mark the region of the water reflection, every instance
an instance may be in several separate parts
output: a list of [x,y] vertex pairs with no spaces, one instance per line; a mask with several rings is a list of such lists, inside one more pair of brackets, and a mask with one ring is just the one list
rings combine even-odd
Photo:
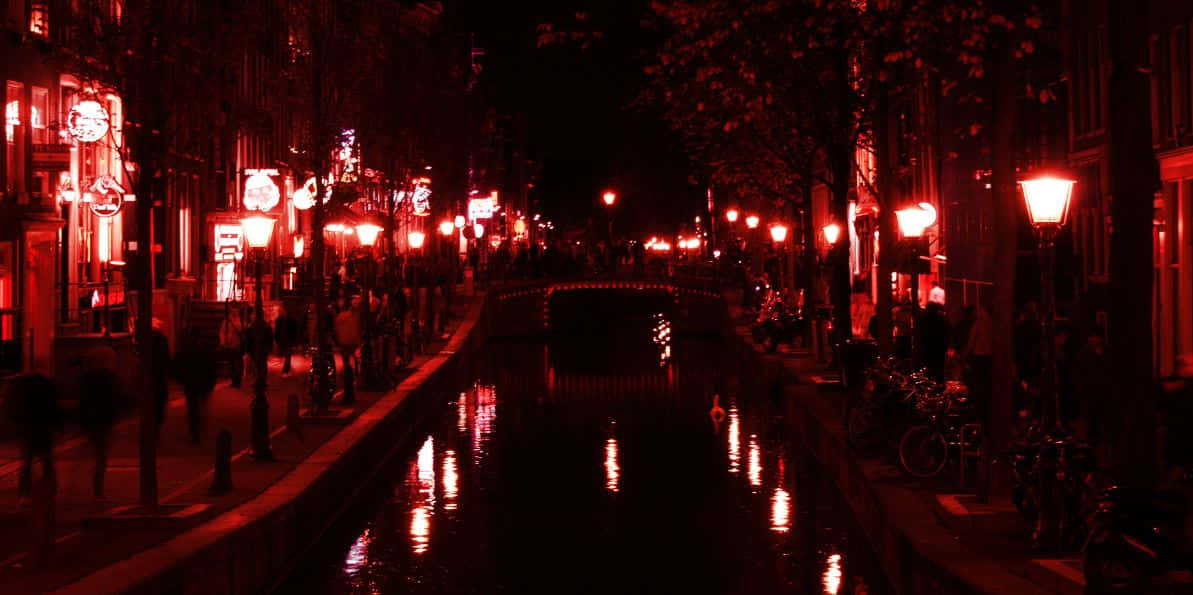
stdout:
[[842,581],[841,558],[841,554],[831,554],[827,560],[827,566],[822,578],[824,593],[831,595],[836,595],[840,587]]
[[781,486],[777,486],[771,500],[771,530],[777,533],[786,533],[790,528],[790,497],[787,491]]
[[410,526],[410,533],[413,551],[417,554],[422,554],[426,553],[429,547],[429,541],[431,517],[431,511],[425,506],[415,506],[412,511]]
[[454,450],[446,450],[444,456],[442,470],[442,483],[444,498],[444,510],[451,511],[457,509],[456,501],[458,493],[458,477],[455,454]]
[[664,313],[658,312],[653,315],[654,323],[652,331],[652,340],[658,349],[659,357],[659,366],[664,366],[670,361],[672,356],[671,327],[670,321],[666,318]]
[[350,547],[344,563],[344,572],[350,576],[358,573],[366,565],[368,547],[371,541],[371,534],[370,529],[366,528],[357,538]]
[[752,487],[757,488],[762,485],[762,480],[761,455],[756,435],[751,433],[749,443],[747,465],[747,474],[749,482]]
[[735,404],[731,404],[728,413],[729,422],[728,431],[728,446],[729,472],[736,475],[740,470],[740,421],[737,408]]
[[486,385],[477,383],[474,388],[476,413],[472,437],[472,447],[474,457],[483,457],[486,451],[486,446],[492,434],[497,414],[497,401],[496,388],[492,385]]
[[607,439],[605,446],[605,455],[604,466],[606,474],[606,489],[611,492],[618,493],[619,487],[620,469],[618,463],[618,443],[616,439],[612,437]]
[[457,410],[457,430],[462,433],[467,432],[468,428],[468,421],[467,392],[461,392],[457,400],[456,406]]

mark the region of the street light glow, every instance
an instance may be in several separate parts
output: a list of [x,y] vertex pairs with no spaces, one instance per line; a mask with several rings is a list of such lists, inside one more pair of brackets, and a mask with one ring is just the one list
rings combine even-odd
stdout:
[[456,228],[453,222],[449,220],[444,220],[439,224],[438,228],[440,234],[446,237],[452,235]]
[[602,199],[606,206],[613,206],[618,196],[612,191],[607,191],[602,195]]
[[760,220],[758,216],[754,215],[750,215],[746,217],[746,224],[749,229],[755,229],[759,224]]
[[356,225],[356,233],[362,246],[371,247],[375,245],[378,235],[382,231],[382,227],[372,222],[365,222]]
[[935,208],[929,203],[923,202],[896,211],[898,225],[903,236],[907,238],[920,238],[926,229],[935,223],[937,216]]
[[835,245],[840,237],[841,227],[835,223],[831,223],[824,226],[823,229],[824,237],[829,245]]
[[736,223],[739,217],[739,211],[736,209],[730,209],[726,211],[726,218],[728,222],[732,223]]
[[274,221],[272,218],[262,215],[252,215],[241,219],[242,228],[246,241],[251,248],[264,248],[268,246],[273,232]]
[[1032,225],[1038,227],[1043,225],[1062,226],[1066,223],[1071,202],[1072,192],[1075,181],[1051,176],[1044,176],[1029,180],[1023,180],[1018,183],[1022,189],[1028,212]]
[[786,226],[782,224],[774,224],[769,229],[773,241],[777,243],[781,243],[785,241],[787,237],[788,230]]
[[410,231],[407,237],[409,246],[414,249],[421,249],[425,240],[425,234],[420,231]]

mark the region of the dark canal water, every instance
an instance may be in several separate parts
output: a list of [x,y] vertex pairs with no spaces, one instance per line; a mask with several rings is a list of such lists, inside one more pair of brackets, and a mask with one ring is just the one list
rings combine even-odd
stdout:
[[[497,342],[487,347],[468,382],[443,399],[443,412],[395,456],[389,469],[283,585],[281,592],[362,593],[887,593],[865,539],[852,527],[847,508],[808,458],[799,451],[779,404],[738,372],[718,339],[671,337],[669,314],[660,309],[598,323],[582,315],[546,342]],[[717,425],[710,417],[716,393],[725,418]],[[623,312],[604,300],[593,309]]]

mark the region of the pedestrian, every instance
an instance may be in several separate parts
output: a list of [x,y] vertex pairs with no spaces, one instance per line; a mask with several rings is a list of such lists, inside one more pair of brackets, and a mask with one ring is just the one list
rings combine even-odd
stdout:
[[334,319],[334,331],[335,339],[340,351],[343,368],[344,392],[342,403],[346,405],[354,404],[355,398],[354,382],[355,372],[355,353],[360,344],[361,334],[359,315],[347,300],[342,300],[339,312]]
[[936,302],[929,302],[926,306],[920,321],[919,336],[922,360],[930,375],[937,380],[943,380],[945,375],[945,362],[949,347],[950,326],[944,311],[943,305]]
[[1106,358],[1103,331],[1096,325],[1088,335],[1085,343],[1079,351],[1073,365],[1072,377],[1079,410],[1079,423],[1075,424],[1081,437],[1092,444],[1101,443],[1104,426],[1104,414],[1111,397],[1111,387],[1110,364]]
[[969,370],[965,380],[976,409],[983,420],[988,416],[991,390],[992,390],[992,319],[985,307],[975,306],[972,325],[968,331],[967,341],[962,353],[962,358]]
[[96,501],[102,501],[104,497],[104,486],[111,434],[118,418],[129,402],[122,380],[110,369],[105,367],[96,367],[82,373],[77,379],[80,399],[77,413],[80,426],[94,452],[95,458],[92,479],[93,496]]
[[176,366],[177,376],[182,385],[187,407],[188,426],[191,443],[197,445],[201,442],[202,419],[204,410],[216,383],[216,354],[209,342],[204,340],[196,327],[187,329],[176,358]]
[[912,354],[913,309],[910,301],[905,301],[894,308],[892,319],[892,327],[894,339],[894,354],[901,359],[910,359]]
[[875,315],[875,308],[867,291],[858,291],[853,294],[850,304],[853,338],[860,340],[869,340],[873,338],[869,330],[871,320]]
[[219,336],[219,350],[221,359],[228,362],[231,386],[237,388],[241,387],[244,369],[244,338],[243,325],[239,310],[231,307],[229,303],[225,303],[225,315],[220,327]]
[[264,317],[264,312],[254,312],[252,316],[252,323],[246,328],[245,337],[245,350],[249,364],[248,368],[255,380],[262,374],[262,369],[266,368],[268,358],[273,342],[273,336],[270,326]]
[[161,324],[159,320],[153,318],[149,341],[145,348],[148,349],[150,365],[148,372],[152,393],[156,426],[159,431],[164,421],[168,396],[168,373],[170,369],[170,354],[169,343],[161,328]]
[[32,493],[34,460],[41,460],[43,475],[48,482],[51,494],[56,492],[56,477],[53,462],[53,434],[61,428],[62,420],[58,402],[59,398],[57,386],[47,377],[38,373],[24,373],[9,381],[4,400],[4,408],[6,417],[16,430],[22,446],[22,464],[18,485],[18,496],[24,503]]
[[283,304],[274,322],[274,337],[283,360],[282,375],[287,376],[292,371],[292,355],[294,348],[299,343],[300,327],[297,318],[290,314]]

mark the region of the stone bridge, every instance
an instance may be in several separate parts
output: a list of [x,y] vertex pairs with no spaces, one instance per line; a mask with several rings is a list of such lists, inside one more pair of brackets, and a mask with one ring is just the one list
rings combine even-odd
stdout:
[[716,279],[705,277],[618,277],[547,279],[505,283],[490,290],[495,310],[493,334],[508,336],[549,333],[561,317],[572,319],[577,316],[601,314],[591,309],[591,300],[579,301],[571,298],[600,293],[631,299],[642,308],[666,312],[676,333],[709,333],[722,331],[727,321],[727,309],[721,294],[721,285]]

